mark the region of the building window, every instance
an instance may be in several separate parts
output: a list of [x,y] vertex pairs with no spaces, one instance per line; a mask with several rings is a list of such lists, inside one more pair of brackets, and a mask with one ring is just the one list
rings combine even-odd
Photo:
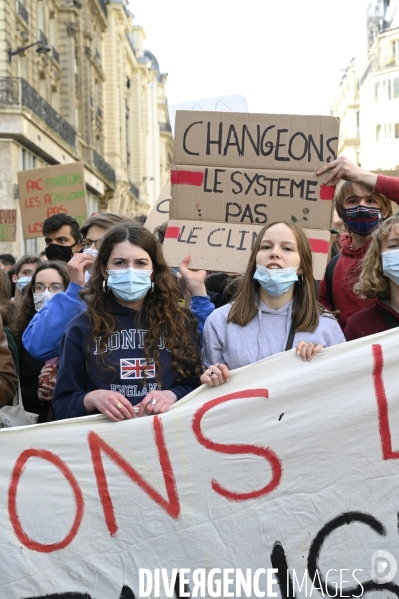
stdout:
[[387,90],[388,98],[386,99],[391,100],[392,96],[391,91],[391,80],[390,78],[387,82]]
[[382,129],[381,125],[376,125],[376,140],[377,142],[381,141]]
[[380,82],[375,82],[375,100],[377,103],[380,99]]
[[395,99],[399,98],[399,77],[397,77],[393,79],[393,98]]
[[86,190],[86,200],[88,212],[89,217],[95,213],[99,212],[99,204],[97,196]]
[[34,155],[26,149],[22,149],[22,170],[28,170],[36,168],[37,164],[37,160],[35,155]]
[[396,40],[392,42],[392,47],[394,59],[394,63],[395,65],[399,65],[399,40]]
[[128,103],[128,99],[126,99],[125,102],[125,124],[126,146],[126,160],[128,165],[129,165],[131,152],[130,151],[130,112]]
[[395,139],[399,139],[399,123],[395,123]]

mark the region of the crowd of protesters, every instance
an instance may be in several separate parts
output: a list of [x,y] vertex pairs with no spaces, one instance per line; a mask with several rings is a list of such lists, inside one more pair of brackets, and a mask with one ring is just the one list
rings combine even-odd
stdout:
[[168,267],[161,249],[166,226],[159,227],[152,233],[144,227],[145,218],[103,213],[92,215],[80,228],[75,218],[67,215],[50,216],[42,225],[46,251],[40,256],[26,255],[17,260],[9,254],[0,255],[0,407],[12,403],[20,386],[24,409],[38,415],[41,422],[100,413],[114,421],[163,412],[202,383],[213,386],[227,383],[231,370],[294,348],[299,360],[309,361],[324,348],[399,326],[399,214],[392,216],[392,202],[399,204],[399,179],[366,172],[341,156],[317,172],[325,177],[324,184],[337,184],[331,258],[321,283],[313,279],[311,247],[301,227],[290,222],[267,223],[258,235],[244,274],[210,273],[190,269],[190,256],[183,257],[178,273]]

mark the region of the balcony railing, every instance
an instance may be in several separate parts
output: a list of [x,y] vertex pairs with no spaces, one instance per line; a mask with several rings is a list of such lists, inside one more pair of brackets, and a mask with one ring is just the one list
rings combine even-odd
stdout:
[[58,113],[22,78],[4,77],[0,77],[0,105],[24,106],[29,109],[57,134],[72,147],[76,148],[76,134],[74,128]]
[[29,15],[27,10],[23,4],[20,0],[17,0],[17,13],[28,25],[29,23]]
[[110,182],[115,185],[116,181],[116,177],[114,169],[111,167],[97,151],[93,150],[93,161],[94,165],[103,176]]

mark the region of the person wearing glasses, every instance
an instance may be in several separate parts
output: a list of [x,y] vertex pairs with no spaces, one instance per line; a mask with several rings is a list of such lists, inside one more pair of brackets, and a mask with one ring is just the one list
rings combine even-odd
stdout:
[[[39,422],[45,422],[53,419],[51,406],[52,390],[56,369],[57,356],[53,356],[52,364],[45,366],[45,359],[37,360],[25,347],[22,339],[24,333],[36,315],[46,308],[52,298],[65,296],[65,292],[70,284],[70,279],[67,265],[60,261],[46,261],[37,268],[26,288],[20,305],[13,318],[12,330],[15,335],[18,351],[21,391],[24,408],[28,411],[39,414]],[[39,376],[45,386],[39,390],[38,385]],[[41,343],[46,344],[46,338],[41,336]]]
[[99,213],[88,218],[82,226],[79,231],[83,253],[75,253],[69,261],[67,265],[70,281],[65,293],[56,296],[49,302],[36,314],[27,327],[23,335],[22,341],[27,351],[37,360],[45,361],[58,356],[62,336],[73,317],[85,310],[85,304],[81,299],[79,294],[87,282],[103,237],[107,229],[116,224],[123,222],[131,222],[130,217],[109,213]]

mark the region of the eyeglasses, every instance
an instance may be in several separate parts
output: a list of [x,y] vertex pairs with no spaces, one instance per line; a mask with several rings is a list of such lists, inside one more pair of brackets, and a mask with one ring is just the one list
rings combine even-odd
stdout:
[[98,250],[100,245],[102,241],[102,238],[97,240],[83,239],[82,241],[83,249],[88,249],[92,247],[93,244],[96,250]]
[[55,293],[62,292],[64,291],[64,287],[63,285],[58,283],[54,283],[48,286],[45,286],[39,283],[40,284],[35,284],[33,287],[33,293],[40,294],[44,293],[46,289],[48,289],[50,293]]

